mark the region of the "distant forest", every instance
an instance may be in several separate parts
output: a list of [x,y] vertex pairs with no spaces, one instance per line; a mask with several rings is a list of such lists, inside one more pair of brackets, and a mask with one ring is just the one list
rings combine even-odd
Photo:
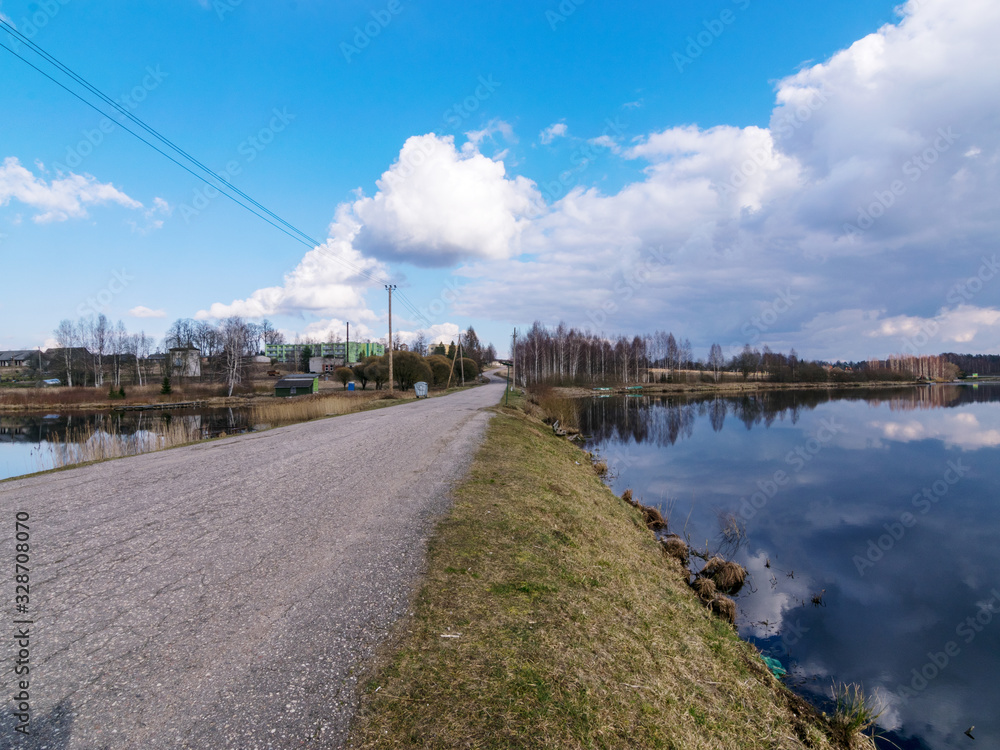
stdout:
[[518,382],[525,385],[537,383],[590,385],[619,383],[686,382],[692,377],[708,382],[737,378],[778,382],[841,382],[927,379],[948,380],[965,375],[1000,375],[1000,355],[894,355],[886,359],[855,362],[834,362],[801,360],[793,348],[788,354],[773,351],[766,345],[759,349],[748,344],[725,351],[719,344],[712,344],[706,357],[695,358],[690,341],[662,331],[631,337],[622,335],[612,338],[569,327],[564,324],[549,329],[538,321],[517,338],[515,350]]
[[970,375],[977,372],[980,375],[1000,375],[1000,355],[973,355],[949,353],[941,355],[948,361],[956,365],[963,374]]

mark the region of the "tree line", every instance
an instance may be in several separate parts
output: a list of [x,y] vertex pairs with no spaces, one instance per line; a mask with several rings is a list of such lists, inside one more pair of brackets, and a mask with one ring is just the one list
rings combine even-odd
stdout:
[[518,384],[529,386],[536,383],[591,386],[600,385],[684,381],[693,371],[700,380],[717,383],[722,373],[736,374],[744,380],[765,380],[773,382],[808,382],[901,381],[920,377],[950,379],[959,373],[948,362],[949,355],[914,357],[900,355],[884,360],[849,364],[802,360],[793,348],[787,354],[771,350],[766,344],[760,348],[745,344],[741,349],[731,348],[727,354],[718,342],[711,345],[705,357],[696,359],[689,339],[676,337],[672,332],[658,330],[650,334],[612,337],[580,330],[561,323],[550,329],[537,321],[515,341],[515,355]]
[[[129,333],[120,319],[113,325],[103,313],[97,316],[80,317],[76,322],[64,318],[53,332],[59,349],[47,351],[48,367],[64,377],[66,385],[102,387],[109,384],[117,390],[127,382],[141,386],[148,382],[152,356],[161,352],[154,339],[143,332]],[[267,319],[255,324],[235,316],[221,320],[217,324],[180,318],[170,326],[162,343],[162,351],[180,347],[194,346],[201,350],[201,355],[208,358],[208,376],[225,381],[229,396],[242,380],[246,360],[263,350],[264,343],[283,343],[283,335],[275,329]],[[170,363],[165,360],[163,375],[170,371]]]

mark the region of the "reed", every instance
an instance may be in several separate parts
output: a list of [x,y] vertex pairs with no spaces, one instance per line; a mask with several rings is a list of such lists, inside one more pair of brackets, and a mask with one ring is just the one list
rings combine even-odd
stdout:
[[318,394],[310,396],[262,401],[252,406],[252,424],[257,425],[279,425],[290,424],[333,415],[342,415],[364,410],[371,407],[374,401],[381,399],[385,393],[376,391],[367,392],[361,391],[349,395],[345,394],[328,395]]
[[129,433],[121,433],[115,425],[108,427],[91,425],[70,430],[64,437],[51,439],[48,453],[40,454],[41,470],[60,468],[72,465],[142,454],[196,441],[201,437],[199,430],[190,427],[182,420],[172,420],[168,423],[162,422],[148,429]]

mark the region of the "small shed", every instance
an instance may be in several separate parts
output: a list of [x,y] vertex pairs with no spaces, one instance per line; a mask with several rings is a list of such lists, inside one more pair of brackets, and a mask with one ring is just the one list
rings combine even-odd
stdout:
[[295,375],[288,375],[282,378],[275,383],[275,396],[281,397],[300,396],[318,392],[319,388],[318,384],[319,380],[318,375],[304,374],[297,374]]

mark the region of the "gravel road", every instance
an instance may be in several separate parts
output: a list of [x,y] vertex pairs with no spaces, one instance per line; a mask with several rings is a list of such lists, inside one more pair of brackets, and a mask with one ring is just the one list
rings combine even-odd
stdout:
[[[94,750],[98,748],[243,748],[341,747],[357,701],[357,676],[393,623],[405,612],[423,567],[426,542],[434,522],[447,510],[449,489],[465,472],[503,386],[496,382],[469,391],[388,408],[286,427],[0,484],[0,563],[3,567],[3,609],[1,747]],[[30,603],[26,615],[14,612],[15,512],[30,513]],[[15,664],[27,642],[29,652],[30,738],[17,733]],[[14,640],[19,628],[29,630],[29,639]]]

